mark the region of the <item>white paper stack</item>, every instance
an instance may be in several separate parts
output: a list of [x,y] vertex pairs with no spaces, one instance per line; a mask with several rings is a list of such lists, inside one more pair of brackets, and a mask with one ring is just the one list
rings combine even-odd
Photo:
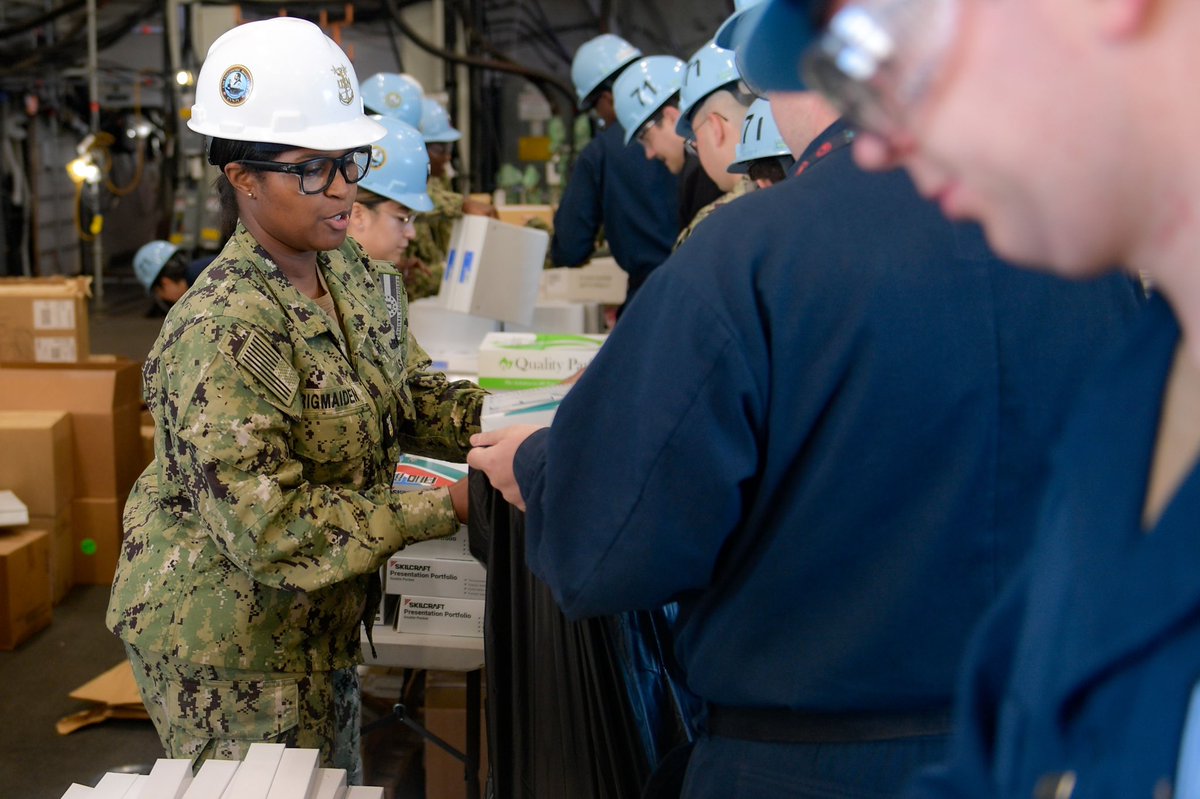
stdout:
[[267,799],[307,799],[316,779],[319,756],[318,750],[311,749],[292,748],[284,751]]
[[347,786],[346,770],[321,768],[317,770],[316,782],[310,799],[345,799]]
[[286,748],[284,744],[254,743],[249,748],[236,773],[223,795],[223,799],[266,799],[271,788],[281,759]]
[[203,763],[182,799],[221,799],[227,786],[232,780],[239,766],[239,761],[208,760]]
[[151,771],[146,783],[142,790],[143,799],[180,799],[192,782],[191,760],[185,759],[164,759],[157,760]]

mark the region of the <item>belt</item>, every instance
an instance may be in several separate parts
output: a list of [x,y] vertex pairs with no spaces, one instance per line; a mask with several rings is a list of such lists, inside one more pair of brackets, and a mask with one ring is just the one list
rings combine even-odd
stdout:
[[946,735],[951,730],[951,712],[947,710],[912,713],[816,713],[776,708],[742,708],[708,705],[707,730],[714,736],[762,742],[787,743],[858,743]]

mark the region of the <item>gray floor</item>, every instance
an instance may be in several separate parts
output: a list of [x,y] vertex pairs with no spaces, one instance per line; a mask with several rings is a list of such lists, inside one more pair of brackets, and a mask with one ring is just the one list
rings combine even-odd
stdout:
[[[54,623],[13,652],[0,652],[0,799],[59,799],[72,782],[93,786],[106,771],[127,770],[146,773],[155,760],[164,754],[150,722],[110,720],[63,737],[55,733],[55,721],[87,706],[68,697],[69,692],[123,660],[123,646],[102,624],[108,596],[107,587],[79,586],[54,611]],[[117,354],[135,360],[145,359],[163,320],[145,316],[150,303],[140,288],[128,281],[114,280],[106,289],[104,304],[94,304],[90,314],[92,353]],[[416,799],[424,795],[420,740],[407,729],[396,726],[377,731],[364,742],[367,784],[386,787],[389,799]],[[384,710],[368,705],[364,713],[368,721]]]

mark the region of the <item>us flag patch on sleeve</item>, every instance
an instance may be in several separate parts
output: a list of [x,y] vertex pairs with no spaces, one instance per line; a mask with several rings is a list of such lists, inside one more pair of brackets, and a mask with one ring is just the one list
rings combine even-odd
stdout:
[[291,404],[295,397],[299,386],[299,376],[290,363],[285,360],[275,348],[271,347],[261,334],[252,330],[235,354],[236,362],[256,377],[274,394],[286,404]]

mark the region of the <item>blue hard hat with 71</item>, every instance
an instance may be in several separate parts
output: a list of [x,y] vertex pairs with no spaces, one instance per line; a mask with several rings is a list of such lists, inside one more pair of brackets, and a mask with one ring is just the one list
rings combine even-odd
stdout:
[[741,76],[735,61],[735,55],[733,51],[721,48],[710,41],[697,51],[689,61],[686,67],[680,94],[680,116],[676,129],[679,136],[686,139],[692,138],[694,134],[691,120],[699,106],[709,95],[731,83],[739,81]]
[[772,113],[770,102],[765,98],[758,98],[748,107],[743,123],[741,136],[736,146],[736,154],[734,162],[729,166],[727,171],[734,174],[743,174],[747,172],[751,162],[766,158],[792,155],[779,130]]
[[624,70],[613,85],[614,106],[618,121],[624,131],[626,144],[630,143],[641,127],[669,101],[680,90],[685,63],[671,56],[651,56],[635,63]]

